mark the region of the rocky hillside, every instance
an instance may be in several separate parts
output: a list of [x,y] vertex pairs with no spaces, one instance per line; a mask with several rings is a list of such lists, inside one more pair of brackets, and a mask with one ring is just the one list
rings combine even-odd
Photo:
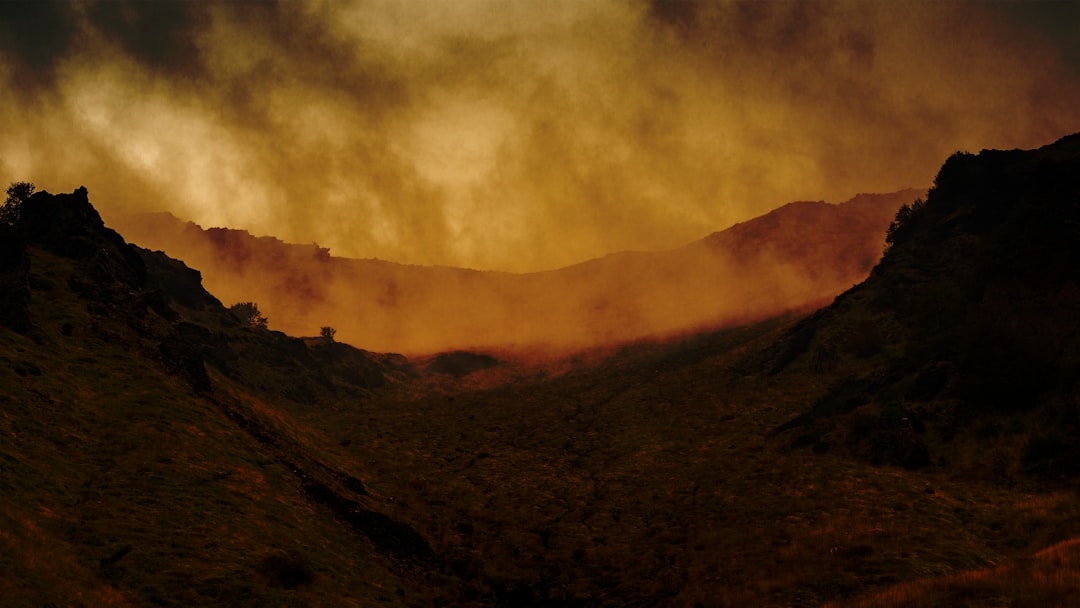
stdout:
[[[868,278],[817,313],[789,313],[759,323],[581,353],[543,363],[460,350],[414,359],[364,352],[326,338],[294,338],[238,319],[202,288],[199,273],[168,257],[129,245],[102,224],[82,189],[69,195],[38,194],[25,202],[16,227],[0,226],[0,599],[11,606],[781,606],[1068,605],[1076,595],[1080,502],[1075,489],[1077,431],[1077,136],[1039,150],[956,155],[945,164],[928,199],[902,208],[889,232],[889,251]],[[595,286],[609,295],[651,272],[665,273],[716,247],[770,262],[789,278],[837,257],[863,264],[826,204],[800,203],[665,256],[622,254],[552,273],[499,279],[553,288],[620,270],[619,283]],[[404,310],[421,311],[417,298],[454,284],[466,294],[489,278],[485,273],[420,269],[435,282],[425,291],[381,292]],[[425,303],[451,320],[468,302],[431,298]],[[779,291],[781,283],[759,281],[747,306]],[[825,270],[807,275],[809,284],[832,280]],[[657,294],[681,305],[677,290]],[[333,275],[310,274],[314,286]],[[503,328],[492,314],[487,331]]]
[[[759,361],[772,372],[795,373],[811,370],[829,380],[829,388],[812,409],[783,427],[798,433],[794,442],[823,450],[832,445],[844,446],[869,459],[915,467],[948,460],[1003,470],[1075,474],[1080,460],[1080,421],[1076,380],[1080,375],[1080,136],[1073,135],[1036,151],[984,151],[978,154],[958,153],[946,161],[926,199],[903,209],[889,231],[890,249],[868,279],[799,325]],[[997,446],[975,455],[973,445]]]
[[[1078,590],[1074,549],[1080,533],[1080,503],[1071,469],[1076,441],[1075,290],[1075,138],[1041,150],[959,155],[945,163],[932,194],[898,214],[888,253],[869,278],[822,311],[665,341],[627,345],[596,359],[573,357],[554,372],[492,383],[506,368],[447,364],[485,362],[453,355],[430,361],[454,380],[366,404],[364,410],[305,410],[301,418],[324,437],[324,450],[367,464],[369,482],[390,490],[457,576],[483,591],[481,604],[512,606],[908,606],[1069,605]],[[803,216],[788,225],[795,235],[819,207],[806,202],[786,210]],[[785,226],[781,212],[768,221]]]
[[[8,606],[264,605],[296,603],[296,594],[315,585],[323,605],[398,604],[432,560],[431,548],[416,531],[385,513],[392,504],[369,493],[361,467],[327,463],[276,404],[289,401],[311,409],[345,401],[357,404],[415,372],[402,356],[370,354],[332,341],[305,340],[243,324],[202,288],[199,273],[164,255],[137,248],[104,226],[83,188],[65,196],[39,192],[22,203],[17,224],[3,226],[1,274],[3,301],[0,334],[0,565],[0,596]],[[356,569],[369,573],[362,581],[345,575]]]

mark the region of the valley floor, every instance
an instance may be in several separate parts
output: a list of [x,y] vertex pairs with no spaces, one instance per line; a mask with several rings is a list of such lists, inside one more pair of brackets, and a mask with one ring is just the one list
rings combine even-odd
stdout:
[[[942,464],[917,471],[867,464],[845,454],[792,446],[791,437],[774,436],[776,427],[805,410],[821,390],[810,376],[780,386],[768,377],[737,373],[738,344],[780,331],[772,324],[619,355],[553,373],[495,368],[455,379],[439,374],[371,400],[334,407],[295,407],[288,414],[325,458],[362,475],[370,492],[393,506],[391,515],[418,528],[444,562],[446,574],[465,582],[465,597],[476,605],[689,606],[812,606],[870,598],[865,605],[1030,605],[999,602],[1018,594],[1055,604],[1076,584],[1042,586],[1043,596],[1026,589],[993,588],[993,572],[1073,537],[1080,531],[1080,500],[1074,490],[1020,476],[1000,477]],[[948,577],[984,577],[992,588],[957,601]],[[1036,562],[1052,580],[1075,581],[1076,561]],[[913,588],[911,581],[945,581]]]

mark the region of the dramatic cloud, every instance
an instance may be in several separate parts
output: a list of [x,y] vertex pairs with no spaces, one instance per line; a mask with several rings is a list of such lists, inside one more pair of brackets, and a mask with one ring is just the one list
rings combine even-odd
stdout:
[[1080,128],[1077,38],[1052,14],[1072,9],[1031,4],[827,2],[418,1],[151,2],[100,0],[87,2],[8,2],[0,6],[0,108],[0,178],[31,181],[56,192],[86,185],[106,217],[127,210],[167,210],[205,226],[226,225],[301,243],[318,242],[336,255],[510,270],[553,268],[619,250],[672,248],[795,199],[845,200],[855,193],[927,186],[944,158],[957,149],[1038,146]]

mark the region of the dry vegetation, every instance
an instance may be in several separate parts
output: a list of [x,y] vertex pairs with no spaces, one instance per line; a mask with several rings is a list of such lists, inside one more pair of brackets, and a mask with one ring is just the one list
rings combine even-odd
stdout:
[[830,608],[929,608],[958,606],[975,607],[1008,606],[1018,608],[1029,608],[1072,605],[1080,593],[1080,539],[1070,539],[1037,552],[1031,557],[1014,560],[999,566],[901,584],[884,591],[846,602],[831,602],[825,605]]
[[811,375],[779,384],[773,379],[733,372],[747,344],[773,340],[789,323],[778,322],[672,344],[640,348],[555,377],[526,379],[496,388],[477,387],[466,378],[431,376],[424,394],[392,391],[348,409],[289,407],[297,423],[316,429],[323,453],[336,462],[358,462],[371,493],[393,498],[393,513],[421,530],[479,603],[573,603],[584,605],[814,606],[829,600],[894,588],[898,584],[1011,562],[1074,533],[1080,523],[1080,502],[1072,492],[1047,492],[1029,481],[1014,479],[1011,487],[946,466],[916,472],[859,462],[845,455],[791,449],[784,437],[772,437],[772,429],[795,415],[822,390]]
[[[65,292],[70,262],[40,251],[34,257],[36,323],[52,349],[40,349],[29,339],[4,332],[3,433],[3,512],[0,590],[16,606],[51,601],[59,605],[346,605],[817,606],[829,601],[884,605],[993,605],[998,596],[1033,602],[1063,597],[1070,588],[1072,544],[1080,524],[1080,502],[1072,490],[1012,472],[1004,478],[981,467],[980,454],[1020,459],[1030,430],[994,434],[973,426],[949,444],[951,462],[913,471],[864,462],[841,450],[795,445],[798,431],[774,432],[831,389],[824,376],[798,366],[781,378],[757,371],[746,358],[782,338],[803,318],[798,315],[742,328],[537,363],[505,352],[470,373],[452,375],[422,359],[377,391],[361,390],[333,375],[322,377],[286,367],[271,331],[227,326],[245,368],[227,373],[210,366],[213,401],[194,395],[181,377],[166,375],[130,355],[138,340],[131,327],[105,323]],[[414,527],[431,546],[436,560],[420,569],[388,559],[368,538],[349,529],[325,503],[312,502],[294,468],[312,472],[341,495]],[[362,479],[367,497],[348,492],[329,472]],[[336,357],[314,341],[302,347],[317,357]],[[209,326],[217,322],[206,310],[190,317]],[[847,368],[872,364],[858,357]]]
[[158,253],[138,251],[104,229],[82,191],[53,198],[36,194],[18,216],[27,244],[0,267],[5,307],[0,334],[0,595],[5,606],[371,606],[1017,606],[1070,605],[1077,597],[1080,503],[1076,485],[1080,430],[1077,267],[1080,221],[1079,190],[1080,138],[1072,137],[1032,161],[1021,152],[953,156],[934,188],[892,231],[890,252],[868,280],[820,311],[794,313],[757,324],[552,358],[534,352],[444,353],[414,360],[370,353],[324,338],[299,339],[239,320],[199,287],[199,275]]
[[242,606],[358,606],[403,604],[397,591],[422,587],[402,580],[362,536],[351,534],[329,513],[310,504],[291,471],[220,412],[213,402],[197,397],[186,380],[169,374],[141,357],[143,345],[132,326],[90,313],[84,300],[72,296],[66,285],[75,268],[69,260],[35,249],[33,305],[38,333],[30,338],[0,330],[0,573],[0,602],[5,606],[184,606],[212,604]]

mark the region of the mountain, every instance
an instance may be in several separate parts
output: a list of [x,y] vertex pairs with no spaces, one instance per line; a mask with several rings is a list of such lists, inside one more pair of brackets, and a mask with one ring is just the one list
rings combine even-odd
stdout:
[[455,575],[484,591],[487,605],[676,606],[911,606],[1068,605],[1080,590],[1073,556],[1080,533],[1080,499],[1075,492],[1073,445],[1077,446],[1075,274],[1078,137],[1071,137],[1040,150],[960,154],[947,161],[925,202],[912,201],[889,230],[889,249],[869,277],[820,311],[615,349],[599,360],[577,355],[532,375],[523,372],[509,381],[497,366],[406,394],[385,394],[359,412],[314,410],[302,413],[303,422],[325,434],[325,449],[367,464],[365,480],[392,493]]
[[448,349],[513,347],[565,350],[675,334],[773,316],[790,309],[820,306],[867,275],[880,256],[885,229],[900,205],[913,201],[919,191],[908,190],[886,195],[862,195],[837,206],[815,201],[794,203],[676,250],[660,252],[624,252],[553,271],[519,274],[401,265],[383,261],[337,258],[317,246],[289,245],[271,237],[255,237],[243,231],[220,228],[204,229],[162,213],[110,218],[135,243],[161,250],[202,270],[208,288],[226,302],[256,301],[274,327],[293,334],[312,334],[321,326],[333,325],[343,340],[377,350],[424,354]]
[[[1080,359],[1080,137],[1071,136],[1036,151],[984,151],[977,155],[957,153],[943,165],[925,201],[905,208],[890,230],[891,247],[869,278],[793,329],[767,361],[773,372],[813,370],[832,385],[811,409],[782,428],[800,430],[796,442],[818,446],[838,444],[874,461],[925,467],[933,461],[963,461],[971,467],[980,461],[1010,474],[1023,470],[1072,475],[1080,471],[1080,421],[1076,418]],[[988,449],[986,439],[1005,435],[1022,445]],[[983,453],[970,453],[974,442]]]
[[[355,467],[332,468],[272,403],[295,401],[319,408],[342,399],[358,402],[416,372],[404,358],[359,351],[343,344],[304,340],[245,326],[201,287],[199,273],[163,255],[134,247],[107,228],[80,189],[64,196],[38,192],[22,204],[17,226],[2,225],[3,328],[0,332],[0,593],[4,606],[285,605],[301,590],[317,584],[320,605],[390,605],[403,602],[394,590],[422,588],[414,573],[433,558],[429,545],[416,531],[386,514],[388,503],[368,492]],[[366,572],[363,580],[348,576],[354,569]]]
[[[888,249],[868,277],[816,312],[794,310],[760,321],[536,359],[521,354],[462,350],[409,358],[363,351],[325,337],[296,338],[242,321],[202,288],[200,273],[163,254],[135,247],[104,225],[81,189],[69,195],[37,194],[23,203],[16,226],[0,226],[0,597],[11,606],[713,606],[1060,606],[1073,604],[1079,591],[1080,497],[1077,493],[1077,269],[1080,135],[1036,150],[957,154],[945,163],[925,201],[909,201],[883,229]],[[841,255],[823,204],[799,203],[668,255],[675,259],[711,247],[756,249],[761,233],[778,235],[765,259]],[[649,268],[651,254],[619,254],[557,272],[590,277],[604,268]],[[814,234],[822,254],[801,249],[800,233]]]

